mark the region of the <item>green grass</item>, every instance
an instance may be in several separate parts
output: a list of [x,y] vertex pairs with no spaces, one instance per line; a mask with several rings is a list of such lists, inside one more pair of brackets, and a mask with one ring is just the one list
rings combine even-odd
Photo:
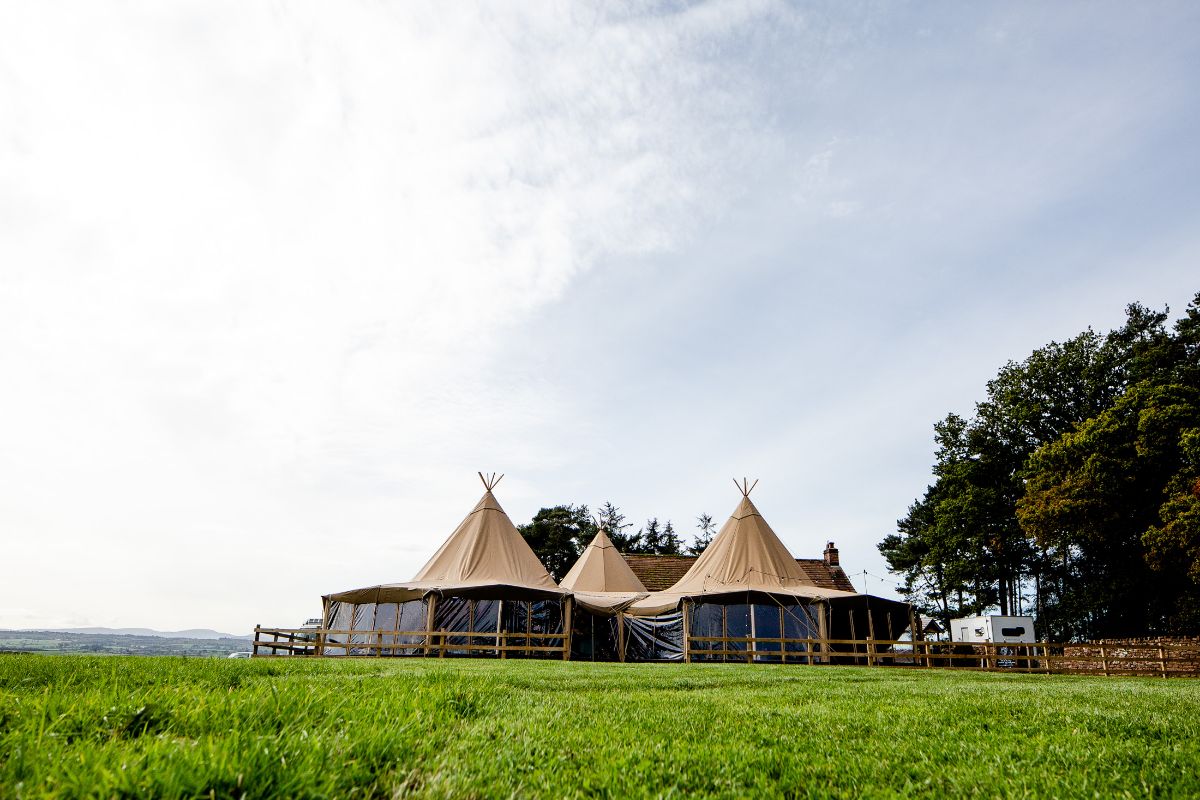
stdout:
[[1196,797],[1200,792],[1200,681],[1029,676],[858,668],[754,665],[597,665],[582,663],[463,660],[248,660],[0,655],[0,797],[90,796],[187,797],[666,797],[670,796],[779,797]]

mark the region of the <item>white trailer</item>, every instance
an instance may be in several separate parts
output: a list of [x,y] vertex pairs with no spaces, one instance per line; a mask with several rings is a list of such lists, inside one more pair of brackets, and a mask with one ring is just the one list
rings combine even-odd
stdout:
[[1035,643],[1033,618],[1028,616],[982,615],[951,620],[950,632],[952,641],[967,643]]

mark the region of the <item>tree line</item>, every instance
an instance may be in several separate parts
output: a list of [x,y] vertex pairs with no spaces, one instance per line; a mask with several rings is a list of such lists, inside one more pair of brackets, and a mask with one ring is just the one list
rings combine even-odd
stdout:
[[[587,505],[564,504],[540,509],[530,522],[516,527],[556,581],[561,580],[597,533],[596,523]],[[697,532],[686,545],[669,519],[662,525],[655,516],[635,531],[619,508],[608,501],[596,511],[596,517],[618,551],[623,554],[650,554],[699,555],[711,541],[716,529],[710,514],[701,514],[697,519]]]
[[934,481],[878,546],[892,570],[904,578],[899,590],[922,611],[944,620],[997,608],[1002,613],[1034,613],[1040,637],[1062,639],[1200,633],[1200,292],[1179,319],[1168,325],[1169,309],[1159,312],[1136,303],[1127,306],[1124,325],[1103,335],[1089,329],[1064,342],[1052,342],[1032,352],[1024,361],[1006,363],[986,386],[986,397],[969,417],[951,413],[934,425]]

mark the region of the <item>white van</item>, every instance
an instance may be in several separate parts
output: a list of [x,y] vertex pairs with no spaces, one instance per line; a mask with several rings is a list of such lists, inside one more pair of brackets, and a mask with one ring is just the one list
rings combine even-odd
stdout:
[[982,615],[951,620],[951,641],[967,643],[1035,643],[1033,618],[1028,616]]

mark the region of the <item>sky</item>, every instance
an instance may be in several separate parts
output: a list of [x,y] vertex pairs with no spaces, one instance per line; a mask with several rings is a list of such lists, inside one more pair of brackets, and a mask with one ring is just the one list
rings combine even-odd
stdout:
[[1132,300],[1179,314],[1200,288],[1200,93],[1200,7],[1193,3],[789,3],[754,0],[614,3],[0,3],[0,627],[203,627],[244,634],[256,624],[291,626],[319,613],[322,593],[410,578],[479,499],[478,470],[506,474],[495,494],[517,524],[547,505],[614,502],[637,525],[654,516],[690,535],[701,512],[723,522],[741,498],[729,478],[759,479],[754,502],[795,556],[816,558],[832,539],[858,589],[894,597],[895,581],[875,547],[931,480],[933,423],[951,411],[968,414],[999,367],[1047,342],[1118,325]]

